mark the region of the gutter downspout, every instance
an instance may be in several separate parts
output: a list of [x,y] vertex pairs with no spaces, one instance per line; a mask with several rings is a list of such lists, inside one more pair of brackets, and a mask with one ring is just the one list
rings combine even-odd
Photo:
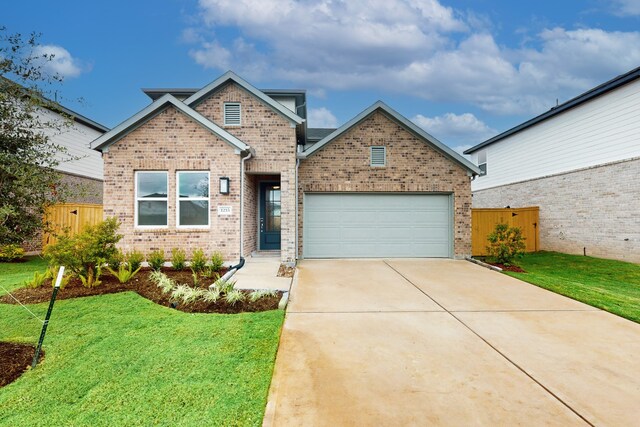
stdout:
[[220,283],[228,280],[240,269],[244,266],[245,262],[243,254],[244,250],[243,245],[244,230],[243,226],[244,198],[244,177],[245,161],[251,159],[254,153],[250,146],[248,149],[248,155],[241,159],[240,194],[240,258],[238,264],[230,266],[228,271],[211,285],[210,284],[209,289],[213,289]]
[[299,200],[298,174],[300,163],[300,159],[296,157],[295,180],[295,261],[299,260]]
[[245,163],[247,160],[251,159],[254,153],[250,146],[248,150],[248,155],[241,159],[240,184],[240,258],[242,261],[244,254],[244,226],[243,228],[244,219],[243,215],[244,211],[244,199]]

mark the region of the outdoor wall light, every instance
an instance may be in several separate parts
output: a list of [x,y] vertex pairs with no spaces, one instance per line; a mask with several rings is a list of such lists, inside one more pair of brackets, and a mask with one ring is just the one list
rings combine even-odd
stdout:
[[229,194],[230,184],[230,179],[227,177],[220,177],[220,194]]

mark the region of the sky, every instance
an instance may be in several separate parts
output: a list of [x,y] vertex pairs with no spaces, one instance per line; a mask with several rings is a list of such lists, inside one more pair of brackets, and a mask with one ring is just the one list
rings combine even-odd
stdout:
[[461,151],[498,134],[624,72],[640,66],[640,0],[539,0],[535,1],[483,0],[190,0],[31,1],[6,1],[0,14],[0,26],[6,26],[9,33],[41,32],[39,52],[56,55],[46,66],[64,77],[64,83],[56,89],[65,106],[111,128],[146,106],[151,101],[139,90],[144,87],[202,87],[230,69],[261,89],[285,88],[306,89],[309,127],[337,127],[380,99],[452,148]]

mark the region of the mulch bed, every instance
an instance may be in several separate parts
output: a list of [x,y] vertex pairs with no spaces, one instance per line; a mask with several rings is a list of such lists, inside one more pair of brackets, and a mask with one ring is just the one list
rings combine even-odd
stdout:
[[[101,277],[102,284],[96,287],[90,288],[84,287],[78,278],[74,278],[62,289],[57,293],[57,300],[132,291],[160,305],[171,307],[184,312],[193,313],[215,313],[232,314],[244,312],[257,312],[277,309],[283,292],[278,292],[276,296],[262,298],[256,302],[244,301],[231,305],[219,299],[216,303],[207,303],[200,301],[188,304],[177,303],[173,305],[169,294],[163,294],[156,284],[149,279],[150,269],[146,268],[141,270],[128,284],[122,284],[108,272]],[[24,304],[32,304],[50,301],[52,290],[50,280],[44,286],[37,288],[22,288],[12,291],[13,295]],[[190,270],[176,271],[170,268],[162,268],[164,273],[178,284],[187,284],[193,287],[193,278]],[[198,287],[205,289],[215,280],[200,277]],[[0,297],[0,303],[17,304],[10,296],[6,295]],[[220,275],[226,272],[221,270]],[[251,291],[242,291],[248,294]]]
[[521,273],[525,273],[527,272],[518,266],[514,265],[509,265],[507,266],[503,264],[495,263],[489,263],[489,264],[500,268],[504,271],[516,272]]
[[[14,381],[18,378],[28,369],[32,362],[35,352],[35,347],[31,345],[7,342],[0,342],[0,387],[6,386]],[[44,357],[44,351],[41,350],[40,357],[40,362]]]

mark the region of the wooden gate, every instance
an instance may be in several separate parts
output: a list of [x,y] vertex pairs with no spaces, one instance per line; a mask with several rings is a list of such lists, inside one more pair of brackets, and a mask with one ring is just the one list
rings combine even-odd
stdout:
[[526,252],[534,252],[539,250],[539,207],[526,207],[522,208],[476,208],[472,209],[472,256],[482,256],[487,255],[486,248],[488,244],[487,237],[494,230],[496,225],[500,223],[505,223],[513,227],[519,227],[522,231],[522,233],[525,238]]
[[53,206],[46,211],[45,220],[48,221],[52,232],[43,234],[43,248],[56,242],[54,235],[64,233],[65,229],[69,231],[70,235],[74,235],[80,232],[86,225],[95,225],[103,220],[103,205],[99,204],[90,204],[68,203]]

